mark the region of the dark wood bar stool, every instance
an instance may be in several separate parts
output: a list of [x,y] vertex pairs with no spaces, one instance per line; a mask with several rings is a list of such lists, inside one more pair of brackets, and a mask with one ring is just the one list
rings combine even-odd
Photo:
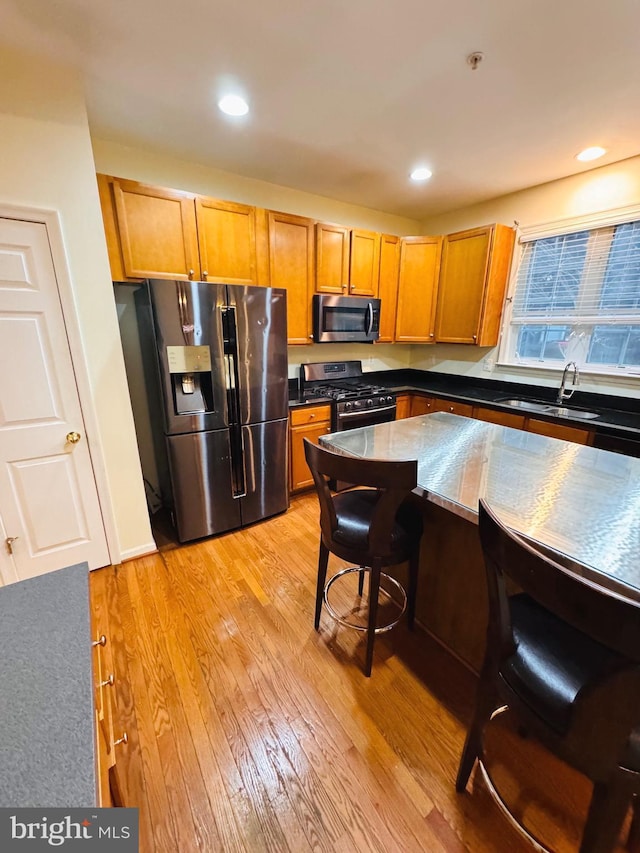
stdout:
[[[417,484],[417,460],[389,461],[354,458],[333,453],[305,439],[305,457],[313,476],[319,500],[321,533],[318,567],[315,618],[315,629],[319,629],[323,601],[329,613],[340,624],[366,631],[367,639],[364,672],[368,677],[371,673],[375,634],[388,630],[396,624],[399,618],[384,626],[376,627],[381,576],[385,577],[400,590],[403,601],[402,613],[407,608],[409,628],[413,627],[418,574],[419,548],[423,522],[419,510],[407,504],[406,499]],[[332,584],[346,573],[359,572],[359,594],[362,595],[364,574],[370,573],[367,628],[355,625],[335,613],[328,601],[328,592]],[[395,579],[381,571],[385,568],[402,563],[409,559],[409,583],[406,592]],[[326,583],[329,552],[355,565],[338,573]],[[329,486],[329,480],[340,480],[360,486],[334,495]]]
[[[616,847],[626,813],[640,790],[640,605],[592,583],[532,548],[497,519],[485,502],[480,501],[479,522],[489,595],[489,617],[486,654],[480,677],[475,711],[463,750],[456,783],[457,791],[464,791],[477,758],[490,790],[508,813],[482,762],[483,731],[489,720],[507,705],[523,728],[563,760],[593,781],[594,787],[580,848],[581,853],[608,853]],[[522,592],[507,594],[506,579],[512,580]]]

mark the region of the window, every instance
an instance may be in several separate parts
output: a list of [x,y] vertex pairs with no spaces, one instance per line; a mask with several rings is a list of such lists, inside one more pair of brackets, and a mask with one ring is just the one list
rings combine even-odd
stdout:
[[640,372],[640,217],[633,220],[595,227],[571,230],[565,224],[563,233],[547,236],[522,234],[522,247],[509,314],[506,318],[501,356],[502,363],[530,366],[558,366],[572,360],[589,371],[622,374]]

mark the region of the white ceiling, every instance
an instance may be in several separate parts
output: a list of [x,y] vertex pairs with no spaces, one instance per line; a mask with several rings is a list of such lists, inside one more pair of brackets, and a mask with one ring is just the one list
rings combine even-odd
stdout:
[[[138,147],[151,148],[217,168],[417,219],[640,154],[640,0],[367,0],[83,0],[0,0],[2,38],[78,65],[85,76],[90,126],[94,136]],[[245,120],[226,119],[214,105],[229,82],[245,93],[252,107]],[[599,144],[609,151],[597,164],[579,164],[573,156],[584,147]],[[435,176],[422,186],[409,182],[408,173],[415,164],[429,165]],[[467,54],[483,50],[486,59],[475,72],[466,63]]]

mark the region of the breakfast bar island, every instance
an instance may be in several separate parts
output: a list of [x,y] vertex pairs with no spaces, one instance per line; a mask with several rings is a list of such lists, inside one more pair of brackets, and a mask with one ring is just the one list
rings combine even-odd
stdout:
[[[483,497],[505,524],[568,568],[621,595],[640,602],[640,459],[441,412],[322,436],[319,441],[334,452],[368,458],[418,461],[418,485],[414,493],[423,508],[424,524],[416,616],[421,625],[476,672],[482,663],[487,619],[487,597],[483,562],[477,527],[478,501]],[[406,566],[389,571],[402,582]]]

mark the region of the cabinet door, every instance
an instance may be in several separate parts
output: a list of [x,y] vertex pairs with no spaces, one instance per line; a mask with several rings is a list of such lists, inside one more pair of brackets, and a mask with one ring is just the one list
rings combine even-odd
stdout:
[[395,236],[381,234],[379,273],[378,295],[381,300],[380,331],[378,342],[393,342],[395,337],[396,314],[397,302],[400,252],[400,238]]
[[374,232],[358,230],[353,229],[351,233],[349,279],[349,292],[354,295],[377,297],[379,289],[379,279],[381,235]]
[[350,229],[342,226],[322,223],[316,223],[316,292],[340,294],[347,292],[349,280],[349,261]]
[[445,236],[439,287],[436,326],[436,341],[441,342],[463,343],[494,347],[497,343],[515,236],[514,230],[503,225],[492,225]]
[[396,327],[395,337],[397,341],[412,342],[433,342],[435,337],[434,328],[437,284],[440,266],[442,237],[408,237],[401,239],[400,264]]
[[473,412],[473,417],[491,423],[516,429],[524,429],[525,417],[519,414],[489,409],[482,407],[474,407]]
[[124,273],[127,278],[145,278],[200,279],[194,198],[190,195],[114,178],[112,184],[115,203],[118,235],[120,240]]
[[433,398],[428,397],[424,397],[420,395],[412,395],[411,400],[410,409],[412,418],[413,417],[420,415],[428,414],[435,411]]
[[330,425],[328,420],[320,423],[298,426],[292,426],[290,430],[291,442],[290,440],[291,456],[290,475],[291,479],[290,483],[292,492],[313,486],[313,480],[310,470],[307,466],[304,451],[304,437],[317,444],[320,436],[330,433]]
[[590,445],[593,440],[593,433],[588,430],[545,421],[532,418],[527,418],[525,428],[527,431],[567,441],[584,445]]
[[440,411],[447,412],[466,417],[473,417],[473,405],[453,401],[435,398],[434,403],[434,411]]
[[396,420],[404,419],[411,416],[411,395],[399,395],[396,399]]
[[487,275],[492,232],[491,226],[445,236],[444,241],[437,310],[436,337],[437,342],[468,343],[477,344],[485,284]]
[[311,340],[311,299],[313,292],[314,258],[314,221],[307,218],[269,211],[270,286],[287,289],[288,344],[309,344]]
[[202,281],[252,285],[258,284],[256,249],[256,212],[254,207],[201,197],[195,200],[196,210]]

